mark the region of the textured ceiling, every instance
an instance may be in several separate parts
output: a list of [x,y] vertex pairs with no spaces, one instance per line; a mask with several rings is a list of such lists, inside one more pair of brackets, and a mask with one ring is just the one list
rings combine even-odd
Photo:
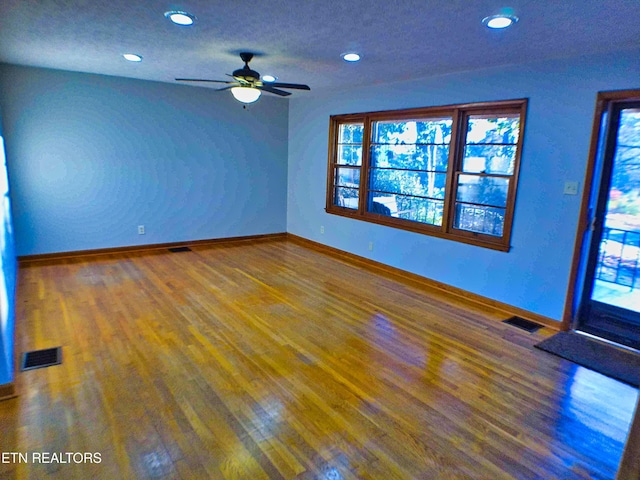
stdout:
[[[370,83],[383,83],[472,69],[587,53],[604,52],[640,47],[640,0],[351,0],[273,0],[269,2],[190,0],[173,2],[153,0],[0,0],[0,62],[170,82],[176,77],[221,78],[243,65],[237,54],[242,50],[260,53],[250,65],[260,73],[277,75],[282,82],[307,83],[312,89],[339,88]],[[506,31],[492,31],[480,24],[483,17],[496,13],[503,7],[510,7],[521,20]],[[197,23],[191,27],[176,26],[163,17],[163,13],[171,9],[185,10],[197,16]],[[351,49],[360,52],[364,59],[357,64],[346,64],[339,55]],[[140,53],[145,59],[137,64],[125,61],[120,55],[127,52]],[[294,96],[310,94],[295,90]]]

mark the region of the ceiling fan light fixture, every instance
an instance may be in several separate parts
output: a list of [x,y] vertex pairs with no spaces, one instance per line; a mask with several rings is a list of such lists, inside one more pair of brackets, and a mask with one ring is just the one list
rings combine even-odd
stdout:
[[247,104],[252,103],[258,100],[261,95],[261,91],[255,88],[249,87],[231,87],[231,92],[235,99],[243,103]]
[[185,26],[189,26],[193,24],[195,20],[195,16],[186,12],[182,11],[168,11],[163,15],[174,23],[178,25]]
[[[274,82],[278,78],[274,76],[265,76],[261,79],[260,74],[249,67],[249,63],[255,54],[248,52],[240,52],[241,60],[245,63],[244,67],[236,70],[230,76],[233,80],[196,79],[192,78],[176,78],[175,81],[186,82],[204,82],[225,84],[225,87],[216,89],[218,91],[226,91],[230,89],[235,99],[245,104],[257,101],[261,95],[262,91],[282,97],[289,97],[291,93],[282,89],[304,90],[309,91],[310,87],[304,84]],[[273,80],[269,81],[269,77]]]
[[344,61],[349,62],[358,62],[361,58],[360,54],[353,52],[349,52],[351,53],[346,53],[342,54],[342,57]]
[[486,17],[482,20],[483,24],[492,29],[504,29],[509,27],[516,23],[519,20],[517,16],[509,14],[499,14]]
[[126,53],[122,55],[127,61],[134,62],[141,62],[143,57],[141,55],[130,53]]

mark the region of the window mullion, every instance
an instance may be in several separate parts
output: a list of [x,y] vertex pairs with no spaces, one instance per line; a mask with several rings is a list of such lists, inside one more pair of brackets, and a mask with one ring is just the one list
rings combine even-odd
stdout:
[[371,120],[370,116],[365,116],[363,123],[362,159],[360,178],[359,203],[358,214],[363,216],[366,212],[366,204],[369,191],[369,182],[370,174],[369,176],[370,161],[371,129]]
[[447,170],[447,177],[445,191],[442,232],[450,232],[450,227],[453,223],[453,214],[455,202],[455,187],[456,183],[455,178],[458,167],[460,153],[463,149],[460,142],[464,143],[464,137],[462,132],[466,131],[461,124],[464,120],[463,114],[459,109],[455,109],[452,115],[453,120]]
[[339,122],[332,118],[329,128],[329,165],[327,173],[327,183],[326,206],[327,211],[334,207],[335,201],[334,197],[335,193],[335,167],[337,160]]

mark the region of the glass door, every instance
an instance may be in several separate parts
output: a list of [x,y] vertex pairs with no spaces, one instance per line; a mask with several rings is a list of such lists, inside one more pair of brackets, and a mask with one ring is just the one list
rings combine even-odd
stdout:
[[605,127],[600,142],[600,165],[596,167],[598,188],[594,199],[591,228],[591,237],[586,266],[586,274],[582,297],[578,313],[577,329],[640,350],[640,101],[628,102],[611,103],[605,115]]

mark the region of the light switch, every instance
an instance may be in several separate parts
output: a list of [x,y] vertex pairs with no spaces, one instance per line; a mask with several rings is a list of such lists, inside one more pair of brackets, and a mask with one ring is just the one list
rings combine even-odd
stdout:
[[566,195],[577,195],[578,193],[579,186],[579,182],[571,181],[566,181],[564,185],[564,189],[563,193]]

